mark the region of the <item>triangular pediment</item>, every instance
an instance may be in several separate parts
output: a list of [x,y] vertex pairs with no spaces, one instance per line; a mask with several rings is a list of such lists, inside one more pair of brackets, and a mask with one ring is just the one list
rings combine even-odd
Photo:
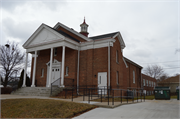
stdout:
[[57,41],[61,41],[61,40],[65,39],[65,36],[64,36],[59,33],[58,33],[49,27],[44,24],[42,24],[33,34],[24,44],[23,47],[26,48],[28,47],[40,45],[53,42]]

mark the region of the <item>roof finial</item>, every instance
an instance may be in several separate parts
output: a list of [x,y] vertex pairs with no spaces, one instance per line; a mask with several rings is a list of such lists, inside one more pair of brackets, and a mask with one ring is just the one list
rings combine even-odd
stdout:
[[85,15],[84,18],[84,23],[86,23],[85,20]]

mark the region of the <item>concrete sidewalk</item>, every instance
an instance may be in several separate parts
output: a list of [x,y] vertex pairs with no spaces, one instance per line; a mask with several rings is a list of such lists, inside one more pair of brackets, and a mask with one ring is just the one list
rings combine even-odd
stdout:
[[159,118],[166,119],[179,119],[180,117],[180,109],[179,111],[180,105],[180,101],[179,101],[175,99],[170,99],[172,100],[148,100],[145,102],[141,103],[137,103],[129,105],[124,105],[117,107],[113,109],[103,108],[100,107],[87,112],[81,115],[74,118],[72,119],[118,119],[122,118],[125,119],[155,119]]
[[[114,102],[114,106],[111,101],[110,103],[109,101],[109,105],[108,106],[108,102],[102,102],[90,101],[90,103],[88,101],[88,96],[84,96],[84,100],[83,102],[83,97],[81,96],[82,97],[73,98],[73,102],[81,103],[85,103],[94,105],[101,107],[109,108],[113,108],[123,105],[128,104],[132,104],[132,101],[127,103],[128,102],[121,102],[123,103],[119,102]],[[43,99],[51,99],[55,100],[70,101],[71,103],[72,99],[67,99],[57,98],[47,97],[35,96],[31,96],[15,95],[5,94],[1,94],[0,96],[0,100],[7,99],[19,99],[28,98]],[[92,97],[92,101],[94,99],[97,99],[97,97]],[[138,100],[134,100],[134,103],[133,104],[137,103],[137,101]],[[139,102],[141,102],[141,100],[138,101]]]

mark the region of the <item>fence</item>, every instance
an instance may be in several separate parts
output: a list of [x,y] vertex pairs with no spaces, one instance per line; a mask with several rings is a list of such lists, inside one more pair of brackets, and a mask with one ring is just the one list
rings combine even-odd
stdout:
[[[104,86],[98,87],[94,85],[90,85],[86,86],[83,86],[73,87],[70,89],[64,89],[65,93],[65,99],[67,95],[71,94],[71,98],[73,102],[74,95],[75,96],[82,96],[83,99],[82,100],[84,101],[86,95],[88,98],[88,102],[89,104],[92,99],[92,97],[97,97],[98,100],[99,98],[101,103],[102,101],[102,99],[107,99],[108,106],[110,102],[112,102],[112,105],[114,105],[114,99],[118,99],[119,97],[119,100],[122,104],[123,99],[126,99],[127,103],[129,102],[129,99],[131,99],[133,103],[135,98],[137,99],[137,103],[138,102],[140,98],[141,103],[144,97],[144,102],[145,100],[145,96],[142,89],[138,88],[133,88],[133,90],[127,89],[114,89],[108,86]],[[111,101],[110,100],[111,98]]]

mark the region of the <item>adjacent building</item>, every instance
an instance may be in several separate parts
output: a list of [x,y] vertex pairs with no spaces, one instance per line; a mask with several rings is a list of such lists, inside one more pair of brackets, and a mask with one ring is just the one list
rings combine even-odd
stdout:
[[176,92],[176,89],[180,88],[179,87],[180,81],[179,83],[180,77],[180,75],[176,75],[178,76],[171,77],[167,79],[160,82],[158,82],[158,86],[169,87],[170,87],[170,90],[171,94]]
[[154,89],[156,85],[157,87],[157,80],[156,79],[151,77],[144,74],[142,74],[142,86],[145,94],[148,95],[153,95],[154,93]]

